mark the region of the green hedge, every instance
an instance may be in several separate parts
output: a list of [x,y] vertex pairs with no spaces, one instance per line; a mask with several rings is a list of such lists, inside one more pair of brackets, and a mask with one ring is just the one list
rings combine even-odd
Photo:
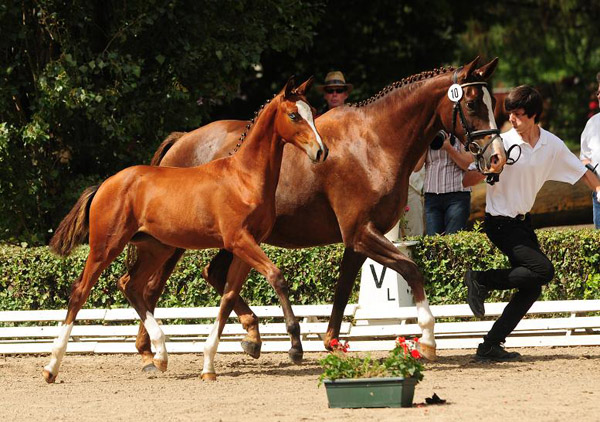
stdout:
[[[66,307],[72,281],[77,278],[83,266],[87,251],[87,246],[80,247],[67,259],[56,258],[46,247],[30,248],[3,245],[0,249],[0,310],[45,309],[58,309]],[[426,289],[431,304],[464,303],[466,291],[462,285],[462,276],[467,267],[478,269],[508,266],[506,258],[490,244],[485,235],[476,227],[474,231],[464,232],[454,235],[417,238],[422,242],[414,249],[413,256],[427,279]],[[573,299],[600,299],[600,231],[588,229],[568,230],[537,230],[542,247],[556,267],[556,278],[543,290],[543,300]],[[290,285],[292,304],[331,303],[343,250],[341,244],[325,247],[296,250],[289,250],[265,246],[268,255],[283,272]],[[219,298],[201,276],[201,271],[214,254],[214,250],[187,252],[169,281],[158,306],[217,306]],[[104,273],[90,295],[85,307],[92,308],[122,307],[128,304],[116,285],[118,279],[125,271],[123,253]],[[264,305],[279,304],[276,295],[263,277],[252,271],[242,292],[243,297],[252,305]],[[495,292],[494,300],[507,300],[511,292]],[[356,303],[359,283],[357,281],[351,301]]]

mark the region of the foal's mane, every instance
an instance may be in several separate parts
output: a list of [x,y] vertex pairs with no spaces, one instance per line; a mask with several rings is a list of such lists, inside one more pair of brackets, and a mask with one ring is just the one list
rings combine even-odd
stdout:
[[[258,110],[254,112],[254,116],[246,126],[244,132],[239,136],[238,142],[233,150],[229,152],[229,156],[234,155],[239,149],[252,128],[254,127],[254,124],[264,109],[278,94],[274,93],[272,98],[267,99],[264,104],[262,104]],[[295,88],[291,92],[292,96],[298,95]]]
[[455,68],[451,66],[447,67],[436,68],[430,71],[426,71],[410,76],[406,77],[387,86],[371,97],[365,100],[355,103],[348,104],[351,107],[363,107],[372,103],[384,97],[389,93],[397,89],[405,87],[413,83],[429,79],[439,75],[447,73],[455,70]]

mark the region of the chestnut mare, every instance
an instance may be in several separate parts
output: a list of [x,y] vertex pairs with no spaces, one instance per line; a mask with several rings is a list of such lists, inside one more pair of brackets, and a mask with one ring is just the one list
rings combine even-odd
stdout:
[[[459,69],[438,69],[408,77],[387,87],[370,99],[354,106],[344,106],[333,109],[316,119],[316,125],[332,152],[330,160],[319,166],[310,166],[300,161],[296,150],[290,149],[284,153],[282,177],[277,190],[276,204],[277,216],[274,228],[266,240],[268,244],[290,248],[301,248],[343,242],[345,247],[330,320],[324,343],[327,349],[331,340],[338,338],[344,310],[358,272],[367,256],[399,273],[407,280],[412,289],[418,312],[418,321],[423,334],[420,342],[423,354],[430,359],[435,359],[434,322],[423,287],[423,277],[414,262],[404,255],[383,235],[395,225],[407,200],[408,179],[418,159],[427,149],[428,143],[440,129],[455,133],[475,151],[480,168],[487,173],[500,173],[506,161],[506,154],[494,120],[492,99],[485,83],[497,66],[497,58],[478,69],[478,58]],[[173,133],[160,145],[151,164],[165,166],[194,166],[226,155],[235,143],[246,122],[238,121],[217,121],[189,133]],[[245,352],[254,357],[259,357],[261,344],[257,317],[240,297],[234,309],[248,333],[241,345]],[[232,254],[221,250],[204,271],[204,277],[222,294]],[[155,305],[166,281],[184,251],[178,249],[154,277],[145,294]],[[144,370],[153,370],[150,343],[145,328],[141,323],[136,344],[142,358]],[[465,92],[456,109],[446,94],[453,83],[460,84]],[[290,353],[291,360],[298,361],[298,355]]]
[[151,166],[130,167],[109,178],[98,187],[88,188],[59,226],[50,244],[54,252],[65,256],[89,234],[90,251],[82,274],[73,287],[63,328],[54,343],[50,364],[44,368],[43,375],[48,383],[54,382],[66,350],[68,340],[76,317],[101,273],[131,241],[137,248],[137,259],[129,272],[119,280],[118,285],[141,318],[155,348],[154,365],[164,371],[167,366],[167,352],[165,348],[165,336],[153,316],[154,303],[148,303],[143,293],[150,275],[157,271],[178,248],[193,249],[222,248],[232,252],[230,280],[222,298],[218,316],[204,350],[203,380],[216,378],[213,362],[221,333],[241,289],[245,276],[251,267],[263,274],[275,289],[282,304],[290,337],[295,341],[299,327],[288,299],[288,289],[280,270],[272,263],[259,246],[271,230],[275,219],[275,192],[279,177],[285,142],[295,145],[315,162],[324,161],[328,153],[313,123],[313,112],[304,95],[312,83],[312,77],[295,90],[291,78],[283,90],[265,106],[238,152],[232,156],[193,168],[171,168]]

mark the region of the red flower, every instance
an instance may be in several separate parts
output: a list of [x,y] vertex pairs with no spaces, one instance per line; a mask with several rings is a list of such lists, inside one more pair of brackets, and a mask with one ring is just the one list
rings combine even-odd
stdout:
[[415,337],[414,339],[413,337],[413,341],[416,343],[420,342],[419,341],[419,338]]
[[402,344],[405,343],[406,340],[405,337],[401,337],[401,336],[397,338],[396,341],[398,344]]
[[414,349],[411,352],[411,356],[417,359],[420,359],[421,357],[421,355],[418,350]]
[[333,349],[337,349],[340,343],[339,343],[338,339],[335,339],[335,338],[330,341],[330,347]]
[[405,208],[405,212],[406,212],[410,211],[410,207],[407,205]]
[[346,340],[345,344],[340,343],[338,339],[332,339],[330,342],[330,347],[334,350],[338,350],[343,352],[346,353],[349,347],[349,345],[347,341]]

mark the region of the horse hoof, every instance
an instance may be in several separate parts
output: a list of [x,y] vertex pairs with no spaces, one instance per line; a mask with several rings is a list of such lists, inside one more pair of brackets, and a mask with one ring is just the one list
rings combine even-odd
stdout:
[[429,346],[421,343],[420,345],[420,349],[421,353],[426,359],[430,361],[434,361],[437,360],[436,350],[436,346]]
[[142,367],[142,372],[149,373],[153,373],[158,372],[158,368],[153,364],[155,363],[149,363]]
[[153,360],[153,363],[156,368],[161,372],[165,372],[167,369],[168,362],[165,360],[166,361]]
[[201,379],[204,381],[216,381],[217,375],[216,377],[216,373],[202,373],[201,375]]
[[261,348],[262,343],[258,343],[247,341],[241,341],[241,346],[245,353],[250,356],[256,359],[260,358]]
[[43,370],[43,376],[45,380],[48,384],[53,383],[54,383],[56,379],[56,375],[54,375],[47,370]]
[[303,351],[304,350],[300,349],[291,348],[288,352],[289,357],[292,363],[296,364],[300,364],[302,362],[303,358]]

